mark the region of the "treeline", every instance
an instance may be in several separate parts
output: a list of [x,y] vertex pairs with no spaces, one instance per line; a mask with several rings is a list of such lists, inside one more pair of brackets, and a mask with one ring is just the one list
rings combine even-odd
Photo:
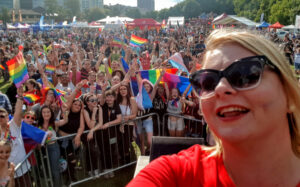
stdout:
[[[295,16],[300,14],[300,0],[185,0],[179,3],[175,6],[168,9],[163,9],[159,11],[146,12],[140,12],[139,8],[125,6],[121,5],[107,6],[106,5],[102,8],[93,8],[87,11],[81,12],[79,0],[65,0],[64,8],[59,6],[57,0],[45,0],[46,13],[50,15],[55,13],[59,14],[50,19],[57,21],[71,20],[73,16],[77,16],[78,20],[82,20],[93,21],[104,18],[107,16],[127,16],[133,18],[153,18],[159,21],[166,19],[170,16],[183,16],[186,18],[198,17],[204,13],[213,13],[218,15],[224,13],[231,14],[235,14],[246,17],[257,22],[259,22],[262,12],[264,15],[264,21],[271,23],[278,21],[282,24],[287,25],[295,23]],[[2,11],[2,15],[0,15],[4,20],[9,19],[6,11]]]

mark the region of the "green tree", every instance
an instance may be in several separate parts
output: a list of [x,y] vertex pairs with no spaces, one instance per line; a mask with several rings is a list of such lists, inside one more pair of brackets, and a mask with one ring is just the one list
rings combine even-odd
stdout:
[[0,16],[1,21],[2,20],[4,25],[6,25],[6,23],[11,21],[11,17],[9,11],[5,6],[3,9],[2,7],[2,14]]
[[128,9],[130,10],[126,11],[125,15],[131,18],[141,18],[142,17],[141,13],[138,8],[134,8],[132,9]]
[[68,10],[68,14],[71,19],[74,16],[79,16],[80,14],[80,1],[78,0],[65,0],[64,4],[65,6]]
[[93,8],[89,10],[86,15],[86,20],[87,18],[88,22],[94,21],[105,18],[106,17],[105,10],[100,8]]
[[44,4],[45,3],[46,14],[47,13],[51,14],[55,13],[58,13],[59,7],[57,0],[45,0]]

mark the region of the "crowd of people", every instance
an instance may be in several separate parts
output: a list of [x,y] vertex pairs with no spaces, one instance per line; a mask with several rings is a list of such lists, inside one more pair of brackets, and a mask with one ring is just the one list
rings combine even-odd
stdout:
[[[97,157],[99,151],[106,158],[111,158],[116,149],[125,153],[123,157],[126,163],[129,159],[130,141],[137,141],[142,154],[148,154],[151,144],[152,135],[161,135],[158,131],[165,131],[167,136],[195,136],[207,138],[204,123],[195,123],[177,116],[182,115],[187,116],[192,119],[202,119],[202,113],[199,106],[199,99],[196,92],[189,92],[191,85],[182,93],[175,87],[169,87],[166,82],[161,82],[166,70],[173,68],[168,60],[172,55],[179,53],[183,60],[188,72],[178,68],[176,74],[183,77],[187,77],[201,68],[203,55],[206,47],[204,41],[210,31],[200,26],[191,27],[180,27],[176,29],[164,30],[140,30],[129,31],[125,30],[113,31],[89,29],[66,29],[46,31],[37,33],[16,31],[4,31],[0,33],[0,62],[2,66],[0,81],[0,110],[1,138],[0,147],[1,165],[5,166],[0,173],[0,187],[6,184],[13,185],[15,177],[17,186],[23,186],[29,182],[28,176],[24,176],[29,167],[24,166],[22,171],[13,172],[13,168],[24,159],[28,150],[22,139],[21,128],[23,122],[38,128],[46,133],[48,143],[47,147],[54,186],[61,186],[59,169],[57,164],[62,154],[60,151],[62,147],[67,151],[68,160],[72,161],[74,157],[73,153],[81,144],[89,145],[86,157],[86,165],[89,175],[93,172],[97,174],[100,170],[109,171],[113,166],[112,162]],[[29,78],[18,90],[11,80],[6,62],[21,52],[23,54],[27,67]],[[292,41],[287,39],[285,46],[290,46],[289,51],[285,49],[286,55],[289,52],[296,70],[300,70],[300,52],[300,41],[292,37]],[[160,70],[160,75],[154,84],[148,80],[141,77],[140,70],[149,70],[156,69]],[[138,48],[132,48],[129,44],[131,34],[147,39],[147,43]],[[138,98],[142,94],[144,89],[152,102],[153,108],[144,109]],[[25,103],[23,97],[27,92],[36,95],[39,99],[31,103]],[[138,84],[138,95],[133,95],[131,79],[136,79]],[[68,139],[59,144],[55,138],[75,134],[74,139]],[[123,136],[129,140],[123,147],[111,141],[114,137],[116,142],[121,142]],[[46,69],[47,64],[55,67],[55,72],[49,73]],[[118,46],[114,42],[115,37],[119,39],[124,43]],[[129,64],[129,69],[125,70],[121,58]],[[65,102],[58,96],[60,91],[64,93]],[[74,169],[75,162],[68,162],[68,167]],[[4,138],[8,130],[11,134],[9,140]],[[163,116],[167,113],[173,114],[163,121]],[[155,120],[151,113],[157,113],[159,118]],[[110,171],[109,177],[115,176]],[[84,134],[85,130],[89,130],[88,134]],[[8,161],[13,164],[6,166]],[[135,120],[138,116],[140,120]],[[211,143],[207,139],[207,144]],[[101,165],[101,168],[95,166]]]

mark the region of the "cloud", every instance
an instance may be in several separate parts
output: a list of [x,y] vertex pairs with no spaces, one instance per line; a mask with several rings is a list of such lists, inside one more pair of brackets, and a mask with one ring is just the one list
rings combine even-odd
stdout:
[[[176,5],[178,3],[184,1],[182,0],[155,0],[155,10],[160,10],[164,8],[169,8]],[[125,0],[127,1],[121,0],[104,0],[104,4],[108,5],[111,4],[111,5],[120,4],[129,6],[133,6],[136,7],[137,5],[137,0]]]

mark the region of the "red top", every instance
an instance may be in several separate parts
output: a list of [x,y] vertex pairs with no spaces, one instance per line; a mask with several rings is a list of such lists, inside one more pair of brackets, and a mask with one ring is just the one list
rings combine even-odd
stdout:
[[[209,154],[210,153],[202,149],[200,145],[194,145],[194,146],[175,155],[169,156],[163,156],[152,162],[135,177],[126,187],[140,186],[144,187],[163,186],[169,187],[174,186],[202,187],[218,187],[222,186],[231,187],[235,187],[235,185],[229,176],[225,168],[222,157],[218,156],[214,156],[208,157]],[[300,187],[300,183],[296,186]]]

